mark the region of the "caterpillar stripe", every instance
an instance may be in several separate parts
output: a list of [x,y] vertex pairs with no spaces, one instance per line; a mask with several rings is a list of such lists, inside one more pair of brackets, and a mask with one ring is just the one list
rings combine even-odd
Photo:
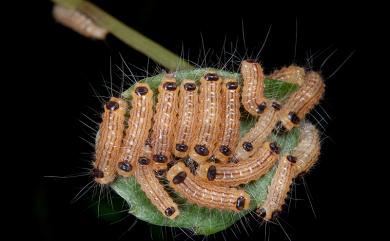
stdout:
[[116,176],[116,159],[118,158],[124,130],[125,115],[127,108],[127,103],[123,100],[118,98],[112,97],[109,102],[106,103],[104,107],[104,112],[102,116],[102,121],[99,128],[99,133],[96,148],[96,158],[93,167],[92,173],[95,179],[95,181],[101,184],[107,184],[113,182]]
[[158,89],[159,89],[158,101],[157,101],[155,113],[153,118],[154,122],[151,137],[152,153],[152,157],[154,161],[154,167],[157,169],[165,169],[167,162],[171,160],[172,157],[171,152],[174,140],[174,132],[176,128],[177,116],[177,112],[178,90],[175,79],[173,75],[167,74],[162,81]]
[[239,138],[240,122],[240,89],[239,85],[237,81],[233,79],[224,79],[222,87],[222,95],[221,100],[223,109],[221,111],[222,131],[214,155],[215,159],[220,161],[226,163],[234,151],[237,144]]
[[56,4],[53,8],[53,16],[56,21],[78,33],[86,37],[100,40],[104,40],[109,31],[99,26],[89,17],[85,14],[77,10],[64,7]]
[[198,89],[194,80],[184,80],[180,86],[179,97],[179,109],[178,113],[177,134],[175,134],[175,139],[172,153],[177,157],[184,158],[188,153],[189,149],[188,147],[192,139],[195,132],[197,120],[198,100]]
[[257,180],[268,172],[272,167],[275,163],[278,157],[279,149],[275,143],[266,142],[263,147],[258,149],[255,153],[248,161],[235,164],[233,163],[221,164],[217,163],[213,164],[208,163],[200,165],[198,172],[199,177],[209,181],[212,185],[225,186],[236,186],[247,183],[254,180]]
[[200,124],[196,133],[190,149],[189,156],[191,159],[201,163],[209,159],[212,154],[213,149],[214,150],[218,140],[220,129],[219,123],[220,119],[221,111],[221,105],[220,101],[221,95],[221,78],[215,73],[209,72],[201,78],[200,83],[199,108],[198,117]]
[[167,174],[167,178],[174,189],[177,192],[191,203],[194,203],[200,206],[204,206],[210,208],[214,208],[222,210],[230,210],[236,212],[249,209],[250,197],[245,191],[239,189],[233,188],[215,186],[207,182],[203,181],[192,175],[190,171],[183,163],[179,162],[170,169]]
[[131,109],[129,114],[128,125],[125,136],[123,140],[119,157],[117,160],[117,171],[119,175],[127,177],[132,175],[135,162],[137,161],[142,151],[150,129],[151,128],[153,111],[153,92],[147,84],[141,83],[137,83],[134,87],[134,89],[131,94],[132,99],[131,102]]

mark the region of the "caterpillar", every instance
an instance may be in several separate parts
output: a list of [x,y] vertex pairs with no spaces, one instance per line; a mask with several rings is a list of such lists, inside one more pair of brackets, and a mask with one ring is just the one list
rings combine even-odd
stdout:
[[177,205],[167,193],[159,182],[155,175],[152,165],[150,157],[150,147],[146,146],[144,154],[137,159],[136,166],[135,177],[138,183],[148,198],[157,209],[164,215],[170,219],[175,219],[180,213],[179,209]]
[[119,153],[123,135],[125,118],[125,114],[127,110],[127,103],[121,99],[113,97],[104,105],[104,111],[99,129],[99,133],[97,137],[96,152],[96,158],[93,164],[92,174],[96,182],[102,184],[108,184],[114,181],[116,177],[116,161]]
[[295,166],[295,176],[298,176],[300,174],[308,172],[318,159],[320,151],[320,139],[318,131],[315,126],[307,122],[302,125],[300,132],[300,141],[298,145],[293,149],[292,155],[297,158]]
[[186,166],[181,162],[179,162],[170,169],[167,173],[167,178],[174,190],[187,199],[187,201],[202,206],[224,210],[228,210],[236,212],[248,209],[250,202],[250,196],[245,191],[234,188],[216,186],[201,180],[194,176]]
[[191,142],[193,136],[195,132],[197,120],[196,121],[198,106],[198,89],[195,81],[191,80],[183,80],[181,84],[179,93],[178,110],[178,121],[177,125],[178,127],[177,134],[175,134],[175,138],[174,145],[172,149],[173,154],[177,157],[182,158],[188,155],[189,147],[188,147]]
[[263,113],[267,106],[267,102],[265,100],[263,90],[264,92],[264,81],[265,77],[261,65],[254,60],[245,60],[241,62],[241,67],[240,69],[243,80],[242,103],[244,109],[252,115],[257,116]]
[[300,130],[300,138],[299,143],[293,150],[290,155],[284,156],[280,161],[276,172],[268,189],[268,194],[265,202],[257,211],[258,215],[266,220],[273,219],[282,209],[289,190],[294,178],[295,178],[300,174],[308,171],[314,164],[318,160],[320,145],[318,132],[312,123],[304,123]]
[[304,83],[305,79],[305,70],[302,68],[298,66],[294,65],[291,65],[287,67],[284,67],[279,70],[274,71],[272,74],[268,76],[268,78],[280,80],[284,81],[298,84],[300,86]]
[[108,33],[107,29],[103,28],[99,26],[89,17],[85,14],[77,10],[64,7],[60,5],[54,5],[53,10],[53,16],[56,21],[78,33],[84,36],[84,37],[91,38],[99,40],[104,40]]
[[153,111],[153,92],[147,84],[141,83],[136,83],[134,89],[131,93],[131,108],[127,124],[128,126],[122,144],[119,157],[117,160],[117,171],[119,175],[127,177],[133,174],[133,166],[140,156],[149,133],[149,129],[151,128]]
[[237,144],[239,138],[240,114],[240,87],[236,79],[224,79],[222,86],[222,93],[221,100],[223,109],[221,110],[222,124],[222,131],[218,143],[214,152],[214,160],[217,160],[225,164],[234,151]]
[[198,113],[200,124],[193,140],[189,154],[190,158],[200,163],[204,162],[210,158],[218,140],[219,132],[219,125],[221,110],[221,105],[220,101],[221,93],[221,78],[217,73],[211,72],[207,72],[200,80],[199,109]]
[[230,186],[230,187],[248,183],[253,180],[257,180],[264,175],[270,170],[277,160],[279,152],[279,148],[275,142],[266,142],[263,147],[258,149],[255,154],[248,161],[235,164],[236,163],[218,164],[220,163],[211,164],[209,163],[200,165],[198,172],[199,177],[211,181],[212,185],[225,186]]
[[294,163],[296,160],[296,158],[290,155],[282,157],[279,161],[278,166],[271,183],[268,188],[268,192],[266,200],[260,208],[256,210],[257,214],[265,220],[270,220],[275,217],[280,210],[281,212],[282,206],[285,202],[286,197],[287,199],[287,194],[290,189],[290,185],[292,184],[295,171],[294,168]]
[[172,74],[166,74],[163,79],[158,89],[159,91],[158,99],[155,112],[153,119],[154,122],[151,137],[152,154],[152,158],[154,162],[155,169],[165,169],[167,164],[172,158],[171,149],[172,148],[174,139],[173,140],[174,131],[176,127],[177,118],[177,114],[178,90],[175,78]]
[[299,123],[305,116],[319,101],[322,97],[325,90],[325,86],[323,81],[321,77],[318,73],[312,71],[307,73],[306,73],[304,82],[300,89],[299,89],[288,98],[285,105],[282,108],[280,112],[280,119],[276,125],[278,130],[282,132],[291,130],[291,129],[299,124]]

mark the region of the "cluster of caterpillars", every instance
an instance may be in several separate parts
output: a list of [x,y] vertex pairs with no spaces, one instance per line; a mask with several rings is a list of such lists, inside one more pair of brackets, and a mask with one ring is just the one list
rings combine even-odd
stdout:
[[[157,100],[154,105],[154,94],[148,83],[136,83],[131,90],[130,104],[121,99],[112,97],[106,104],[96,146],[96,158],[94,162],[93,175],[96,181],[101,184],[108,184],[114,181],[117,175],[125,177],[134,176],[145,194],[161,213],[172,220],[180,214],[180,209],[161,184],[157,176],[166,178],[171,188],[189,202],[206,207],[237,212],[246,210],[250,207],[251,197],[242,187],[242,185],[259,179],[271,170],[272,166],[277,166],[264,203],[257,207],[257,213],[267,221],[281,209],[294,178],[300,174],[308,171],[318,158],[320,146],[319,133],[313,125],[304,121],[305,116],[320,100],[324,92],[324,82],[317,72],[306,72],[303,68],[292,66],[275,71],[268,78],[292,82],[301,87],[281,102],[264,97],[264,74],[260,64],[252,60],[246,60],[241,63],[241,73],[242,81],[232,78],[225,78],[211,70],[202,76],[199,81],[188,79],[177,82],[174,73],[165,74],[158,88]],[[301,124],[299,143],[289,154],[281,153],[278,144],[266,138],[273,132],[285,133]],[[257,119],[256,124],[244,135],[240,138],[240,111],[241,103],[244,110]]]

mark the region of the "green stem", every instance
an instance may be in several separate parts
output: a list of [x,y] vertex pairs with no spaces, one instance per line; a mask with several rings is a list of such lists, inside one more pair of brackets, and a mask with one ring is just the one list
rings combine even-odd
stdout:
[[75,9],[84,13],[91,18],[100,26],[108,30],[113,35],[130,46],[131,47],[149,57],[156,62],[169,69],[172,70],[193,69],[195,67],[190,64],[172,52],[163,47],[152,40],[146,37],[137,31],[127,26],[123,23],[90,2],[82,0],[51,0],[55,3],[72,9]]

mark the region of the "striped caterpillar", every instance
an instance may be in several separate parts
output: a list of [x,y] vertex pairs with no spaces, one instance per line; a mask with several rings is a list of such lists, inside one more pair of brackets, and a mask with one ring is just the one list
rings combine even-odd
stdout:
[[192,175],[189,169],[182,163],[177,163],[167,172],[167,178],[173,188],[190,202],[202,206],[224,210],[239,211],[249,209],[250,197],[245,191],[234,188],[222,187],[216,186],[202,180],[198,180],[196,176]]
[[314,164],[318,158],[320,146],[319,137],[317,130],[312,124],[306,123],[300,128],[300,142],[290,155],[283,156],[279,163],[271,184],[268,189],[268,194],[265,202],[257,211],[258,215],[266,220],[269,220],[273,218],[281,211],[288,193],[295,177],[302,173],[307,172]]
[[89,17],[85,14],[77,10],[64,7],[60,5],[55,5],[53,8],[53,16],[56,21],[78,33],[84,36],[84,37],[91,38],[99,40],[104,40],[109,31],[99,26]]
[[[97,156],[94,171],[110,167],[110,173],[104,174],[107,180],[95,180],[101,183],[110,183],[114,189],[119,188],[116,184],[134,178],[151,203],[160,212],[157,216],[181,227],[190,207],[197,210],[202,207],[229,213],[237,220],[241,215],[256,208],[264,219],[272,219],[272,214],[279,212],[294,177],[309,170],[319,156],[319,138],[315,127],[304,121],[300,127],[297,122],[291,125],[290,112],[295,112],[300,121],[320,99],[324,90],[324,85],[320,76],[313,72],[306,73],[301,67],[293,66],[279,69],[265,79],[260,64],[250,61],[243,61],[241,68],[243,83],[239,75],[212,69],[203,69],[191,71],[181,71],[156,76],[136,84],[121,95],[131,103],[127,116],[127,105],[125,101],[112,99],[123,104],[123,112],[116,112],[106,108],[100,129],[96,152]],[[289,136],[296,136],[297,131],[288,132],[283,135],[271,135],[274,129],[282,127],[287,131],[295,127],[300,129],[299,144],[287,155],[278,140],[283,140]],[[248,115],[241,115],[240,110],[241,103],[248,113],[254,116],[252,125],[244,119]],[[265,203],[258,195],[265,197],[257,186],[265,185],[267,181],[268,193]],[[277,97],[279,88],[296,90]],[[171,196],[160,182],[166,183],[174,192]],[[113,132],[116,136],[115,145],[108,139]],[[113,125],[112,133],[105,131],[106,126]],[[277,166],[273,177],[269,175],[273,166]],[[150,220],[140,213],[133,213],[145,220]],[[188,164],[188,160],[194,161],[194,167]],[[265,107],[259,111],[259,106],[263,102]],[[122,177],[113,182],[117,174]],[[146,205],[145,200],[137,201]],[[246,130],[241,129],[244,122]],[[109,115],[117,117],[110,119]]]

